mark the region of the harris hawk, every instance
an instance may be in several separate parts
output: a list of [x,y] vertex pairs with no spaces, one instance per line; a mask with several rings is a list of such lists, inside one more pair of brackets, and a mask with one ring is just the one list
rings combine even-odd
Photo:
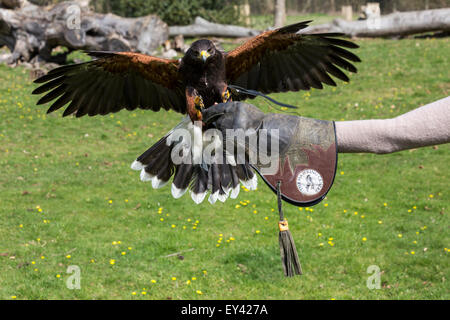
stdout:
[[[138,108],[155,111],[170,109],[187,115],[176,128],[185,128],[195,136],[202,135],[202,126],[197,124],[202,120],[201,109],[230,100],[241,100],[252,97],[244,93],[228,90],[228,86],[232,85],[265,93],[307,90],[311,88],[323,89],[323,84],[337,86],[331,75],[348,83],[349,78],[341,69],[352,72],[358,72],[352,62],[360,62],[359,58],[347,49],[359,48],[355,43],[339,38],[340,34],[333,33],[311,34],[300,34],[299,30],[307,28],[309,20],[259,34],[230,52],[222,52],[215,47],[212,41],[203,39],[194,42],[180,60],[163,59],[148,55],[130,52],[113,52],[97,51],[88,53],[95,60],[59,67],[34,81],[40,85],[32,94],[46,94],[38,101],[38,105],[53,101],[47,113],[51,113],[67,105],[62,116],[104,115],[125,109],[134,110]],[[173,175],[172,194],[177,199],[189,189],[193,200],[197,203],[202,202],[209,190],[209,201],[213,204],[216,200],[225,201],[228,197],[237,198],[241,183],[250,190],[257,188],[257,178],[250,165],[229,163],[205,165],[193,163],[174,164],[171,158],[172,151],[177,144],[172,137],[172,130],[135,160],[131,167],[141,171],[141,181],[152,181],[153,188],[163,187]]]

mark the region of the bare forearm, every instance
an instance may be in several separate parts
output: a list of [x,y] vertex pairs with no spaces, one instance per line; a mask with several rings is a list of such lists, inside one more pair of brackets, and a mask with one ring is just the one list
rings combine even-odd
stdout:
[[382,120],[336,121],[336,130],[338,145],[338,152],[343,153],[355,153],[360,152],[384,154],[408,149],[446,143],[450,142],[450,97],[447,97],[416,109],[395,118]]

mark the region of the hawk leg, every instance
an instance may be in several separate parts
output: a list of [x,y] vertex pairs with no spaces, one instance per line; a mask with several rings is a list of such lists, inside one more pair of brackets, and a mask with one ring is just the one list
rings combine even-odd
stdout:
[[189,115],[192,121],[193,122],[202,120],[202,115],[201,111],[204,107],[203,99],[202,98],[195,89],[191,88],[186,88],[186,92],[187,112]]

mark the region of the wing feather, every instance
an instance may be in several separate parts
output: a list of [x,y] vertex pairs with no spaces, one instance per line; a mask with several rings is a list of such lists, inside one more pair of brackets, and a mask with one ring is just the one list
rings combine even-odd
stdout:
[[186,105],[182,82],[178,72],[179,61],[159,58],[143,54],[128,52],[111,52],[102,51],[87,53],[95,59],[87,62],[59,67],[50,71],[45,75],[34,81],[41,85],[33,91],[33,94],[46,94],[38,100],[38,104],[44,104],[55,100],[47,112],[53,112],[69,104],[62,115],[66,116],[75,113],[78,118],[87,114],[93,116],[98,114],[105,115],[112,112],[117,112],[122,109],[133,110],[137,108],[146,109],[157,111],[163,108],[167,110],[172,109],[181,113],[186,113]]
[[[358,57],[347,49],[358,49],[358,45],[350,41],[338,38],[343,34],[335,33],[309,34],[297,33],[308,26],[309,20],[278,29],[265,32],[258,36],[251,39],[242,45],[226,54],[226,73],[228,83],[267,93],[285,91],[309,90],[311,88],[323,89],[322,83],[336,87],[336,83],[332,76],[344,81],[349,81],[348,76],[339,68],[356,74],[357,70],[353,63],[362,61]],[[248,97],[241,94],[237,99]]]

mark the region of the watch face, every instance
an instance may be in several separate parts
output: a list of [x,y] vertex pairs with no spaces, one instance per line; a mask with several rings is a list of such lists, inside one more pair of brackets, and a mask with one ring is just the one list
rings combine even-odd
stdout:
[[298,174],[296,184],[299,191],[304,195],[311,196],[315,195],[321,191],[323,187],[323,179],[319,172],[313,169],[305,169]]

